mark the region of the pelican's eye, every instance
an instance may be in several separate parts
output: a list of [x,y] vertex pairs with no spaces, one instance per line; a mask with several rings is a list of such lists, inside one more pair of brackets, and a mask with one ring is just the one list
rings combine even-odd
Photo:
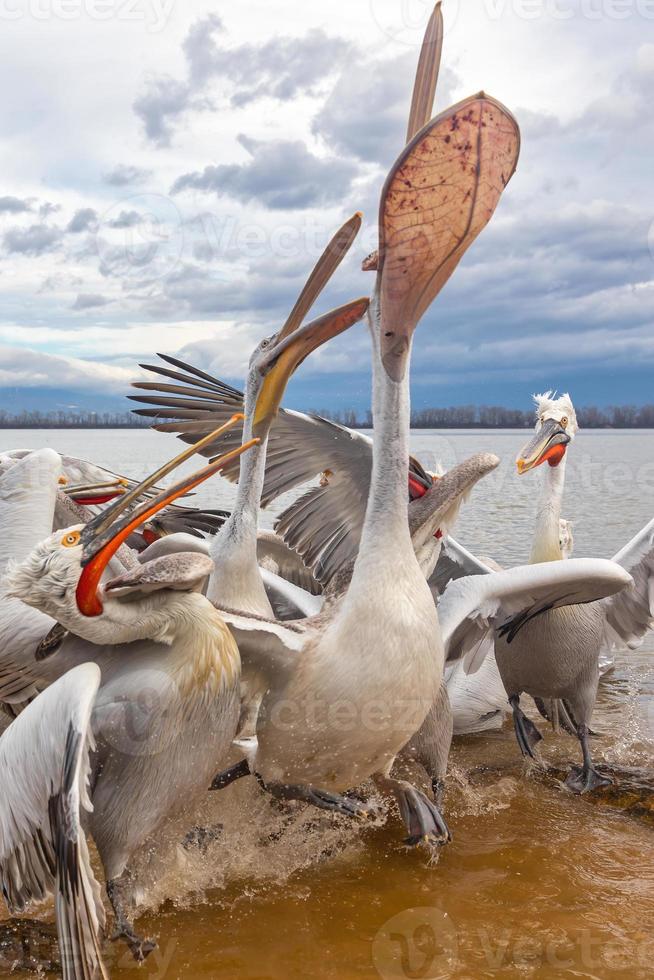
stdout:
[[76,531],[67,533],[62,539],[61,542],[62,546],[70,548],[78,545],[80,541],[80,532]]
[[560,425],[564,428],[566,428],[569,422],[568,417],[564,416],[560,421]]

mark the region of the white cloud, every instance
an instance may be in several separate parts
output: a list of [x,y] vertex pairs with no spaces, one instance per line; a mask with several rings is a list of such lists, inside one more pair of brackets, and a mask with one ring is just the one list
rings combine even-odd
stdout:
[[[299,5],[296,0],[253,0],[221,10],[224,25],[217,23],[213,0],[175,3],[163,29],[119,17],[3,21],[4,57],[0,61],[0,79],[15,95],[0,106],[3,147],[0,278],[4,318],[0,338],[40,365],[57,350],[80,385],[79,363],[107,361],[107,380],[156,349],[194,353],[220,373],[237,379],[256,340],[284,317],[328,236],[353,209],[363,206],[368,220],[360,241],[323,300],[326,306],[370,289],[371,280],[358,272],[357,260],[374,246],[377,201],[383,173],[401,143],[420,37],[430,4],[378,0]],[[439,105],[483,87],[515,110],[524,132],[521,163],[493,221],[444,292],[417,339],[416,381],[438,370],[440,343],[452,351],[449,370],[474,379],[482,368],[468,351],[472,343],[493,344],[494,369],[510,377],[525,369],[525,344],[547,334],[570,337],[571,358],[582,367],[650,358],[646,339],[654,320],[651,184],[654,126],[650,105],[654,49],[634,2],[625,20],[583,17],[581,4],[559,0],[575,11],[566,21],[547,14],[553,4],[530,4],[539,16],[530,21],[518,0],[444,1],[446,29]],[[368,352],[359,332],[307,363],[305,372],[368,372]],[[170,197],[175,182],[185,191]]]

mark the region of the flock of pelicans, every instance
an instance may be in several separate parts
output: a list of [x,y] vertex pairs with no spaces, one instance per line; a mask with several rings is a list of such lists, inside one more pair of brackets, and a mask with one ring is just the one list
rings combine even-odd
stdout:
[[[641,641],[654,617],[654,520],[612,560],[570,558],[571,539],[561,513],[565,466],[578,427],[570,397],[538,396],[536,434],[517,457],[520,474],[546,463],[530,564],[506,570],[469,553],[450,536],[462,500],[500,461],[490,454],[476,455],[436,478],[409,455],[410,344],[419,321],[491,216],[517,164],[520,131],[509,111],[482,92],[431,118],[443,33],[439,6],[432,16],[420,60],[405,147],[390,172],[381,195],[378,250],[363,265],[377,274],[371,298],[358,299],[307,323],[305,318],[357,236],[362,216],[354,214],[328,244],[281,330],[259,343],[250,360],[244,394],[169,356],[150,368],[155,380],[137,383],[143,413],[190,444],[181,455],[138,484],[91,463],[45,450],[0,455],[1,594],[0,599],[0,703],[7,717],[0,743],[0,883],[10,912],[53,895],[65,978],[108,976],[100,951],[106,916],[86,841],[94,839],[120,935],[140,960],[154,947],[138,937],[130,920],[129,868],[134,855],[172,815],[189,814],[207,791],[253,775],[263,792],[357,819],[371,813],[360,789],[369,780],[396,800],[409,844],[443,845],[451,838],[443,810],[443,789],[452,734],[496,727],[511,710],[521,753],[532,757],[541,733],[520,707],[520,697],[529,694],[544,718],[578,738],[584,762],[567,777],[567,788],[581,794],[603,783],[592,762],[587,738],[601,671],[613,648]],[[286,384],[301,361],[366,316],[372,339],[374,437],[280,407]],[[175,502],[216,473],[239,483],[232,513],[196,510]],[[275,533],[258,531],[258,511],[288,491],[311,484],[277,519]],[[209,458],[207,465],[166,489],[157,484],[196,451]],[[393,774],[399,756],[425,769],[430,793]],[[145,727],[143,750],[127,730],[132,706]],[[141,695],[155,691],[144,714]]]

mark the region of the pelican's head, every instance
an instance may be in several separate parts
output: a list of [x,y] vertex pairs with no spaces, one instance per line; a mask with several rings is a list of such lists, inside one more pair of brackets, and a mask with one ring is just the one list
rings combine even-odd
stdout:
[[251,363],[251,370],[256,370],[261,380],[257,397],[253,425],[253,435],[264,437],[279,409],[288,381],[299,365],[314,351],[328,341],[351,327],[365,316],[369,303],[368,298],[359,298],[320,317],[303,326],[288,328],[288,323],[278,334],[264,340],[256,350]]
[[555,392],[549,391],[543,394],[534,396],[537,419],[535,436],[522,449],[516,460],[518,471],[521,475],[547,461],[551,467],[559,466],[564,457],[568,446],[578,432],[578,426],[575,411],[569,395],[565,394],[558,398]]
[[144,563],[116,577],[111,574],[110,563],[120,547],[134,531],[164,508],[203,482],[251,446],[251,442],[227,454],[132,509],[131,505],[145,494],[164,471],[168,472],[191,453],[187,450],[86,524],[77,524],[52,534],[36,546],[24,561],[9,566],[4,582],[5,595],[17,598],[51,616],[72,632],[94,643],[112,645],[146,638],[169,643],[170,616],[166,616],[166,605],[171,599],[171,592],[196,591],[213,567],[211,560],[200,554],[177,554]]
[[471,457],[435,479],[431,488],[421,496],[411,501],[409,505],[409,523],[413,546],[419,563],[426,577],[430,576],[440,555],[441,541],[452,529],[457,519],[460,508],[478,481],[493,472],[501,462],[498,457],[489,453],[482,453]]
[[174,638],[173,617],[165,614],[173,593],[198,591],[213,568],[213,563],[205,554],[178,554],[137,565],[131,572],[116,576],[109,574],[96,586],[93,598],[101,604],[100,615],[89,616],[84,600],[84,591],[80,588],[85,572],[83,537],[86,525],[80,524],[58,531],[40,543],[23,562],[10,566],[5,579],[6,595],[18,599],[52,617],[73,633],[97,644],[127,643],[146,638],[169,644]]
[[255,412],[253,422],[253,434],[265,438],[278,411],[288,381],[296,369],[309,354],[333,337],[347,329],[365,316],[369,303],[368,299],[359,299],[302,326],[307,314],[349,250],[361,226],[363,214],[356,212],[334,235],[313,269],[285,323],[279,332],[263,340],[251,357],[248,384],[248,396],[255,399]]

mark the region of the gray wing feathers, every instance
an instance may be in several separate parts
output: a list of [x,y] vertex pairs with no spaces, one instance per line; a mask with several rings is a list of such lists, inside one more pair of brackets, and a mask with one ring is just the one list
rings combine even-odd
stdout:
[[605,616],[607,631],[607,646],[612,647],[628,646],[633,648],[639,645],[645,634],[654,624],[654,518],[614,557],[613,561],[630,573],[633,579],[633,585],[616,594],[605,599],[602,604]]
[[259,566],[280,576],[292,584],[314,595],[320,594],[322,590],[319,584],[315,579],[298,554],[278,535],[270,531],[259,530],[257,540],[257,555]]
[[[361,469],[365,479],[365,500],[370,479],[371,441],[368,437],[322,418],[282,409],[273,423],[269,438],[262,506],[266,506],[279,495],[313,479],[327,468],[337,473],[344,461],[350,469]],[[175,432],[184,441],[192,444],[229,419],[235,412],[243,411],[243,396],[241,392],[177,359],[158,355],[178,370],[173,371],[159,365],[142,365],[146,370],[182,383],[182,387],[161,382],[138,382],[133,386],[148,393],[129,397],[152,406],[135,410],[136,414],[163,420],[153,426],[160,431]],[[237,426],[203,451],[203,455],[211,457],[239,446],[242,440],[242,426]],[[236,460],[221,472],[232,481],[238,480],[240,462]]]
[[462,578],[450,583],[439,601],[438,608],[447,660],[463,658],[466,672],[475,672],[493,648],[492,631],[497,629],[506,634],[509,642],[524,624],[545,610],[571,605],[592,603],[619,592],[633,582],[630,575],[616,563],[600,559],[570,559],[522,566],[484,576],[475,575]]
[[91,980],[107,976],[100,954],[100,933],[104,926],[104,914],[99,888],[92,871],[81,821],[82,811],[92,809],[88,794],[89,750],[92,746],[90,718],[100,680],[100,671],[96,664],[84,664],[68,673],[30,704],[5,732],[0,740],[0,768],[5,786],[0,806],[0,880],[3,894],[11,912],[21,912],[31,901],[40,901],[54,892],[64,980]]
[[49,448],[30,453],[0,470],[0,523],[3,533],[0,542],[0,573],[10,559],[18,561],[25,559],[36,544],[51,534],[58,487],[57,481],[62,471],[61,458]]
[[429,584],[436,595],[441,595],[450,581],[471,575],[488,574],[496,569],[490,568],[461,545],[452,536],[448,535],[443,539],[441,552],[436,567],[429,580]]

